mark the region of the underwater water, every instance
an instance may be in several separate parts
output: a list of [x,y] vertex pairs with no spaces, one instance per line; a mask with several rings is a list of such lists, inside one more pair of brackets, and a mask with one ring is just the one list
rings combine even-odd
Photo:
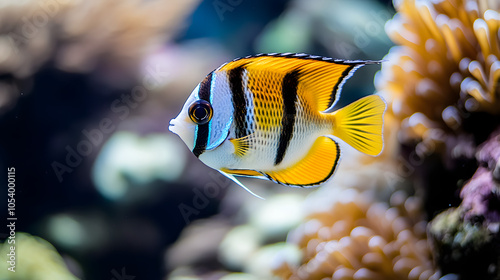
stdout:
[[[4,224],[0,232],[0,279],[173,279],[500,279],[500,59],[500,2],[493,0],[308,0],[211,0],[119,1],[26,0],[0,2],[0,186],[0,217]],[[266,200],[254,197],[216,171],[202,164],[176,135],[167,130],[169,121],[177,115],[192,90],[211,70],[237,57],[269,52],[297,52],[344,59],[384,60],[381,64],[363,67],[344,85],[338,109],[368,94],[378,94],[388,102],[384,119],[384,152],[378,157],[365,156],[342,142],[342,160],[332,179],[316,188],[290,188],[264,180],[244,178],[240,181]]]

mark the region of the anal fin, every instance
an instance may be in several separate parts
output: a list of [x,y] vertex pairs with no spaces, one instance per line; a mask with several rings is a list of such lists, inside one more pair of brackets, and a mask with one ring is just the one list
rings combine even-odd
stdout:
[[262,174],[254,170],[244,169],[232,169],[222,168],[221,171],[222,171],[229,174],[238,176],[257,177],[261,177],[262,175]]
[[317,185],[324,182],[330,178],[333,174],[340,159],[340,149],[337,143],[332,139],[323,135],[317,139],[310,150],[304,158],[294,165],[285,169],[271,172],[266,172],[266,175],[272,180],[278,183],[286,185],[303,186],[310,186]]

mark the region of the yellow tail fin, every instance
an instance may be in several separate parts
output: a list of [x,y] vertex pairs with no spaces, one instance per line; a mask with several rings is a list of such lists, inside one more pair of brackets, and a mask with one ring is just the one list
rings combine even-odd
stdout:
[[383,123],[383,117],[386,107],[385,101],[379,95],[370,95],[359,100],[333,113],[335,119],[333,135],[339,137],[349,145],[366,154],[376,156],[382,152],[383,146],[383,139],[382,135]]

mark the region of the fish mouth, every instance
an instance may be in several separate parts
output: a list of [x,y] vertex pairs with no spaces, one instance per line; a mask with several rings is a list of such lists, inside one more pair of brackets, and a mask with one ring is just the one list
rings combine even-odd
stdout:
[[175,119],[171,119],[173,120],[170,120],[169,125],[169,131],[173,132],[174,133],[176,132],[174,131],[175,129],[176,120]]

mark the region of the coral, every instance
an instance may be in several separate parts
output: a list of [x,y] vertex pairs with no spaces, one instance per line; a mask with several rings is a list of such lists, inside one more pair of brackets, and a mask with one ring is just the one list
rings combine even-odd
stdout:
[[[224,206],[232,209],[221,210],[221,214],[206,220],[198,220],[193,222],[185,228],[179,239],[167,252],[166,256],[168,269],[172,270],[169,276],[172,280],[178,277],[197,277],[201,279],[218,279],[223,276],[233,278],[248,276],[254,279],[272,279],[272,264],[279,259],[288,263],[298,264],[301,252],[294,244],[281,242],[273,243],[285,239],[288,232],[302,221],[303,216],[301,212],[304,196],[288,193],[277,193],[267,192],[266,201],[255,199],[238,188],[231,188],[226,196],[226,202],[237,204],[233,206]],[[234,216],[229,221],[239,221],[243,223],[239,225],[230,224],[224,216],[229,214]],[[230,271],[241,271],[247,274],[230,274]],[[237,213],[224,213],[228,211]],[[269,183],[262,180],[263,184]]]
[[328,194],[329,202],[322,203],[326,206],[312,211],[301,226],[290,233],[288,242],[295,243],[303,250],[304,258],[301,265],[296,267],[285,262],[276,265],[274,270],[276,274],[285,279],[437,279],[439,274],[433,267],[427,242],[425,229],[426,223],[422,218],[419,206],[421,201],[414,197],[409,197],[402,191],[395,192],[390,199],[390,204],[374,201],[370,192],[359,192],[352,189],[343,190],[339,188]]
[[476,278],[485,279],[498,279],[500,275],[500,231],[500,189],[498,173],[500,156],[500,130],[497,130],[488,140],[480,146],[476,157],[480,165],[473,177],[465,184],[461,191],[462,202],[458,208],[445,211],[434,218],[430,226],[430,235],[434,245],[433,251],[436,260],[443,272],[457,273],[468,279]]
[[[218,219],[220,220],[199,220],[195,221],[187,228],[182,233],[178,242],[171,247],[166,253],[166,257],[168,261],[167,265],[169,269],[173,269],[181,267],[187,267],[190,265],[197,265],[198,268],[205,264],[208,266],[213,265],[216,260],[216,254],[218,245],[229,230],[230,228],[226,221]],[[211,242],[206,242],[206,240],[211,240]]]
[[427,1],[402,0],[393,2],[398,12],[386,25],[386,32],[398,46],[391,49],[376,80],[376,87],[390,102],[388,117],[399,121],[398,138],[406,161],[410,162],[413,172],[409,178],[424,192],[425,207],[431,221],[429,233],[434,260],[442,273],[454,273],[463,278],[497,279],[499,275],[498,243],[499,211],[498,170],[497,165],[500,155],[498,126],[500,122],[500,3],[495,1],[451,0]]
[[[455,157],[461,156],[474,157],[470,149],[452,149],[461,141],[452,136],[466,132],[472,137],[480,138],[483,134],[478,126],[473,124],[481,116],[480,112],[496,115],[500,112],[500,87],[498,81],[500,74],[499,5],[497,1],[454,0],[426,1],[402,0],[393,2],[398,12],[386,25],[386,31],[392,40],[400,46],[392,48],[383,64],[381,73],[376,78],[376,88],[391,100],[388,112],[401,121],[400,139],[405,143],[418,143],[415,151],[421,156],[429,155],[436,148],[442,152],[447,151]],[[462,134],[461,139],[468,138]]]
[[32,279],[49,280],[74,280],[78,279],[67,268],[63,259],[52,245],[43,239],[21,232],[17,232],[15,236],[15,243],[10,244],[5,241],[0,247],[0,251],[3,257],[12,252],[10,247],[15,246],[15,273],[6,269],[11,266],[8,261],[3,261],[0,271],[0,279],[25,280]]
[[479,219],[493,223],[500,224],[500,187],[497,180],[493,178],[492,170],[488,170],[488,168],[483,167],[479,167],[475,174],[467,184],[462,188],[461,193],[462,200],[461,207],[465,209],[464,218],[471,221]]
[[499,267],[500,263],[499,256],[500,250],[498,246],[500,239],[498,235],[498,223],[492,234],[492,228],[486,227],[484,223],[476,223],[463,219],[463,209],[459,208],[455,209],[449,209],[435,217],[431,223],[429,235],[433,245],[434,258],[443,273],[455,273],[459,275],[464,279],[498,279],[500,275]]
[[[45,2],[31,1],[20,1],[3,4],[0,10],[0,17],[2,21],[0,49],[5,50],[2,54],[8,54],[0,63],[0,69],[4,72],[9,72],[18,77],[23,77],[35,71],[42,63],[51,58],[56,60],[58,65],[65,69],[76,71],[87,71],[102,59],[117,62],[127,60],[136,63],[152,46],[170,37],[197,1],[139,1],[135,0],[121,1],[108,0],[104,1],[58,1],[54,0]],[[97,28],[101,32],[94,32]]]
[[[51,62],[59,69],[70,72],[87,73],[100,67],[127,74],[136,74],[144,56],[161,43],[172,37],[179,28],[185,17],[198,2],[197,0],[143,1],[133,0],[121,1],[109,0],[103,1],[51,0],[43,1],[26,0],[22,1],[4,1],[0,6],[0,74],[0,88],[1,96],[8,96],[0,99],[0,110],[11,108],[19,95],[19,91],[30,91],[26,86],[27,80],[45,64]],[[116,72],[111,79],[117,79]],[[103,74],[111,75],[109,70]]]
[[[105,197],[112,200],[119,200],[126,196],[143,198],[133,191],[139,186],[144,187],[152,184],[156,180],[160,180],[168,182],[178,179],[186,164],[186,158],[175,156],[174,150],[181,150],[180,143],[174,141],[170,135],[154,134],[150,134],[144,137],[128,132],[116,132],[112,136],[105,144],[99,154],[94,165],[92,177],[98,191]],[[141,189],[139,193],[146,193],[145,189]]]

